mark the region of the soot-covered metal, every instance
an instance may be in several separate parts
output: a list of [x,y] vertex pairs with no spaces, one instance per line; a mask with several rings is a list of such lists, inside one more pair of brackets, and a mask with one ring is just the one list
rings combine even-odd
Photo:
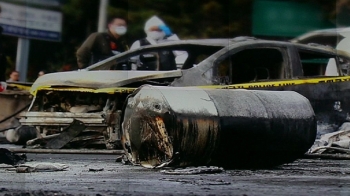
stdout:
[[[318,137],[325,133],[335,132],[342,124],[350,121],[349,102],[350,57],[348,53],[328,47],[319,45],[306,45],[287,42],[268,40],[263,40],[250,37],[237,37],[232,39],[181,40],[146,46],[136,50],[130,50],[111,57],[88,67],[82,71],[76,71],[46,74],[36,80],[30,91],[34,97],[33,101],[29,110],[21,116],[20,124],[35,127],[40,131],[41,136],[60,133],[63,128],[73,121],[73,117],[80,120],[82,116],[89,116],[89,122],[83,121],[86,128],[80,138],[75,138],[74,143],[79,145],[70,145],[70,148],[83,147],[105,147],[109,149],[120,148],[120,136],[121,122],[126,126],[140,127],[144,130],[142,134],[155,139],[165,137],[167,142],[163,144],[163,148],[170,146],[173,148],[160,150],[158,153],[166,152],[164,156],[170,156],[178,143],[174,141],[175,135],[168,135],[169,129],[176,126],[177,134],[181,135],[189,133],[195,137],[181,139],[181,144],[191,140],[194,151],[198,150],[196,146],[205,142],[193,143],[197,133],[189,130],[202,130],[202,126],[210,127],[210,134],[216,137],[223,135],[222,130],[240,117],[228,120],[220,113],[218,107],[227,108],[232,103],[224,98],[223,104],[219,103],[218,98],[205,91],[198,95],[188,92],[191,96],[182,95],[182,101],[178,100],[179,95],[174,92],[171,96],[170,111],[160,116],[155,114],[161,109],[163,98],[159,97],[159,104],[154,101],[154,95],[150,95],[150,111],[142,110],[146,115],[139,115],[136,123],[128,125],[128,122],[123,122],[121,113],[125,113],[123,106],[127,96],[141,85],[149,84],[172,87],[197,86],[201,88],[270,90],[275,91],[295,91],[306,97],[313,107],[318,125]],[[186,54],[187,58],[183,58],[178,64],[177,70],[168,71],[157,69],[151,71],[129,70],[110,70],[115,63],[129,61],[133,64],[133,57],[149,53],[170,50]],[[212,149],[211,145],[218,147],[213,141],[218,142],[222,140],[211,137],[203,136],[201,131],[198,137],[211,140],[205,152],[210,154]],[[147,160],[157,160],[158,155],[152,151],[145,157],[134,156]],[[257,117],[253,116],[250,120],[257,124],[265,124]],[[89,135],[89,145],[85,145],[85,133]],[[184,161],[183,153],[173,152]],[[131,144],[126,142],[124,147],[131,150]],[[238,120],[248,124],[249,120],[245,118]],[[202,163],[203,156],[198,156],[198,162]],[[48,115],[52,116],[49,121],[43,119]],[[192,107],[183,109],[180,104]],[[165,97],[166,102],[170,102],[170,97]],[[261,128],[257,126],[256,136]],[[209,103],[213,103],[211,108],[207,108]],[[161,131],[155,135],[154,129]],[[155,116],[146,117],[153,112]],[[139,149],[141,144],[134,143]],[[180,109],[172,113],[173,108]],[[132,104],[132,96],[128,101]],[[136,105],[133,109],[142,105]],[[96,119],[100,122],[94,123]]]
[[188,166],[211,165],[222,166],[226,168],[263,167],[273,166],[293,161],[305,153],[312,145],[316,136],[316,121],[314,112],[311,105],[307,99],[298,93],[290,91],[279,92],[275,91],[237,90],[214,90],[185,87],[165,87],[143,86],[133,93],[127,100],[124,116],[122,139],[123,146],[127,154],[127,158],[133,163],[152,168],[166,166],[183,167]]

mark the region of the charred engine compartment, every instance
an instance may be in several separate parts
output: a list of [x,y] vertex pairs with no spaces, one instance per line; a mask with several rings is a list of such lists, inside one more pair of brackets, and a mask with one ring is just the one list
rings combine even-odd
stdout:
[[58,91],[40,91],[37,96],[31,111],[54,112],[64,112],[81,113],[101,112],[105,105],[108,98],[108,94],[103,94],[86,92]]
[[20,121],[22,125],[34,126],[37,130],[38,136],[36,139],[27,142],[27,146],[39,147],[43,147],[43,140],[47,143],[46,138],[50,139],[56,137],[75,120],[79,120],[84,124],[86,128],[73,138],[63,148],[100,148],[115,149],[120,146],[120,135],[119,124],[121,109],[128,93],[117,93],[113,94],[103,93],[98,93],[86,91],[70,91],[65,89],[61,91],[57,90],[45,90],[38,92],[28,112],[23,112]]

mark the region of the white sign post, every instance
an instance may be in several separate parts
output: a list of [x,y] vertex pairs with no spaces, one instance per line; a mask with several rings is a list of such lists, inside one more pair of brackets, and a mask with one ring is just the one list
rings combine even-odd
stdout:
[[107,19],[107,15],[106,11],[109,3],[109,0],[100,0],[99,10],[98,27],[98,32],[104,32],[106,28]]
[[19,79],[21,81],[26,81],[26,79],[28,68],[28,62],[29,50],[30,40],[25,38],[19,38],[18,41],[17,49],[16,62],[16,70],[19,71],[20,74]]

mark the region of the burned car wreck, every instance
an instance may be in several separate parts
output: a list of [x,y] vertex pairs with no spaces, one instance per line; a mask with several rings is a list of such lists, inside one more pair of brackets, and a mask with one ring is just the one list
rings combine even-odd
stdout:
[[[128,94],[132,92],[138,87],[144,84],[162,85],[167,86],[176,78],[181,77],[181,70],[166,71],[158,70],[128,71],[110,70],[116,61],[124,62],[134,56],[142,54],[148,54],[153,51],[168,51],[173,49],[164,48],[150,47],[144,51],[139,49],[135,52],[126,52],[115,57],[121,56],[117,59],[107,59],[89,67],[84,70],[60,73],[54,73],[45,75],[39,78],[33,85],[31,91],[35,98],[28,112],[22,114],[21,123],[23,125],[35,127],[38,131],[38,136],[51,137],[53,135],[57,135],[75,119],[80,120],[85,124],[86,128],[81,134],[70,141],[69,147],[73,148],[80,147],[100,147],[107,146],[108,149],[113,149],[117,147],[120,140],[120,116],[122,107]],[[199,58],[193,63],[199,63],[199,60],[208,56],[223,48],[227,40],[219,40],[210,45],[196,41],[185,44],[180,44],[180,51],[190,53],[189,58]],[[26,143],[30,146],[39,144],[39,147],[43,147],[41,137],[36,140]]]
[[[178,133],[174,130],[199,131],[203,133],[213,130],[230,130],[237,134],[220,135],[235,142],[251,140],[248,146],[230,146],[243,151],[232,151],[238,158],[230,161],[230,165],[241,166],[252,162],[249,153],[253,156],[261,156],[261,164],[274,165],[294,160],[310,148],[316,138],[316,120],[318,134],[325,132],[333,132],[348,119],[347,103],[349,79],[348,74],[350,55],[326,46],[311,46],[286,42],[263,40],[247,37],[238,37],[232,39],[182,40],[143,47],[139,49],[122,53],[92,65],[83,70],[70,72],[47,74],[39,78],[33,85],[31,89],[34,99],[28,111],[22,114],[20,121],[22,125],[35,127],[38,132],[38,139],[55,137],[76,119],[84,123],[85,128],[68,140],[65,147],[87,147],[95,145],[107,145],[107,148],[123,148],[127,154],[128,160],[135,164],[153,167],[175,164],[179,166],[212,164],[211,160],[219,160],[212,156],[218,156],[217,149],[223,150],[226,145],[214,145],[215,141],[222,143],[221,139],[215,140],[213,135],[203,138],[211,142],[212,148],[206,143],[207,149],[200,147],[204,142],[190,148],[194,152],[199,148],[197,156],[202,156],[200,152],[214,153],[203,157],[203,161],[194,162],[186,159],[184,150],[177,150],[184,138],[174,137],[176,133],[183,137],[191,135]],[[224,123],[218,116],[210,118],[204,116],[207,107],[198,105],[191,119],[181,118],[174,121],[174,116],[165,121],[150,110],[144,110],[144,101],[134,101],[150,88],[148,85],[163,86],[161,90],[156,88],[145,99],[157,110],[161,110],[162,102],[158,104],[149,100],[155,99],[157,93],[174,89],[174,93],[169,98],[183,95],[195,86],[211,96],[199,97],[197,102],[190,101],[190,96],[177,105],[195,104],[207,99],[215,102],[216,112],[220,103],[228,106],[233,103],[230,97],[242,96],[241,100],[258,101],[265,97],[265,101],[259,106],[252,107],[250,102],[243,104],[241,109],[234,112],[238,118],[242,114],[252,114],[260,108],[265,108],[267,113],[254,115],[247,121],[237,122],[230,125],[231,119]],[[138,55],[165,51],[185,51],[188,55],[179,69],[163,71],[158,69],[152,71],[126,70],[111,70],[116,62],[126,62]],[[251,146],[256,142],[263,145],[266,138],[273,145],[267,145],[263,153],[255,148],[243,148]],[[140,115],[150,123],[145,123],[141,120],[131,123],[130,119],[141,119]],[[278,107],[274,107],[273,100],[282,96],[279,103],[275,102]],[[231,89],[269,90],[263,92]],[[248,137],[244,129],[255,132]],[[236,126],[241,127],[243,131],[234,132]],[[280,146],[289,140],[291,142],[284,148]],[[29,146],[40,142],[30,140]],[[287,91],[277,95],[272,91]],[[206,126],[210,120],[216,126]],[[264,131],[275,134],[263,136]],[[213,98],[216,93],[220,94],[217,100]],[[233,113],[227,112],[230,117],[234,117]],[[275,137],[281,133],[285,137]],[[181,126],[173,124],[180,121]],[[183,127],[176,130],[172,127]],[[275,113],[279,109],[284,112]],[[192,157],[190,152],[186,157]],[[274,159],[271,157],[283,157]],[[291,108],[301,108],[296,110]],[[256,97],[249,99],[243,98]]]

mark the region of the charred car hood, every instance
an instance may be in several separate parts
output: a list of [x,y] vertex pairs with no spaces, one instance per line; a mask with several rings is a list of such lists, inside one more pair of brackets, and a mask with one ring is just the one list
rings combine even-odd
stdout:
[[80,71],[60,72],[56,73],[46,74],[37,79],[33,84],[30,90],[31,93],[35,95],[37,91],[44,89],[49,89],[62,87],[67,88],[71,88],[98,89],[108,88],[123,87],[127,87],[127,85],[137,82],[154,79],[167,78],[181,77],[183,73],[179,70],[167,71],[121,71],[109,70],[107,71]]

